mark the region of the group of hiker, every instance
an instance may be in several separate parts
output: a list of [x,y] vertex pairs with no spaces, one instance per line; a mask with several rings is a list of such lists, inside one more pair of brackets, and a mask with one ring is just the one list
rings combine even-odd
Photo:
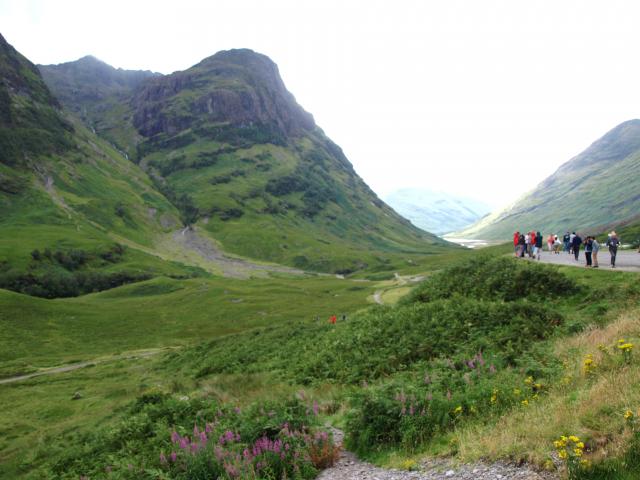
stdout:
[[[546,237],[546,242],[548,247],[548,251],[554,254],[560,254],[561,251],[574,256],[575,260],[579,262],[579,254],[582,245],[585,255],[586,267],[599,268],[598,259],[598,253],[601,246],[595,236],[588,236],[584,239],[578,234],[567,231],[561,240],[558,235],[550,234]],[[516,257],[523,258],[526,256],[540,260],[544,241],[543,235],[538,231],[532,231],[525,233],[517,231],[513,235],[514,252]],[[612,231],[608,236],[606,244],[610,253],[611,263],[611,268],[615,268],[616,258],[620,240],[615,231]]]

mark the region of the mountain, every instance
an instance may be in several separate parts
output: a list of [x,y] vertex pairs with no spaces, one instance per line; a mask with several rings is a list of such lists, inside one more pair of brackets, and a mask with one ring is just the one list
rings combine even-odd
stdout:
[[457,196],[442,192],[419,188],[403,188],[389,194],[383,198],[391,207],[418,227],[426,231],[441,235],[461,229],[472,224],[491,211],[490,207],[482,202],[464,197]]
[[604,226],[619,223],[636,216],[640,206],[640,120],[635,119],[618,125],[584,151],[564,164],[552,175],[509,207],[485,217],[470,227],[456,233],[460,237],[487,239],[508,239],[515,230],[537,229],[546,233],[559,233],[568,230],[576,230],[587,234],[600,232]]
[[[77,118],[62,111],[59,103],[51,93],[35,66],[0,37],[0,148],[0,228],[2,235],[0,246],[0,287],[41,296],[70,296],[111,287],[158,274],[185,276],[191,274],[192,269],[160,260],[144,251],[153,248],[154,239],[180,226],[180,213],[157,189],[148,175],[84,126]],[[125,245],[138,245],[136,249],[127,249]]]
[[[158,190],[180,210],[183,222],[200,238],[220,244],[227,251],[243,256],[312,270],[346,272],[367,268],[391,269],[390,256],[404,259],[449,248],[447,243],[413,226],[378,198],[356,173],[341,149],[328,138],[286,88],[275,63],[265,56],[247,49],[220,52],[183,71],[164,76],[151,76],[102,101],[82,96],[68,97],[69,84],[83,91],[86,79],[78,74],[83,69],[64,64],[68,75],[52,81],[51,75],[44,73],[49,86],[67,108],[76,111],[102,111],[109,118],[119,118],[118,135],[106,136],[152,178]],[[55,71],[55,67],[40,67],[43,72]],[[87,63],[86,58],[75,63]]]
[[46,83],[65,107],[76,115],[95,132],[112,143],[119,144],[126,155],[133,155],[136,138],[128,141],[131,130],[121,128],[130,121],[131,111],[126,101],[143,81],[161,75],[148,71],[141,71],[117,69],[92,56],[85,56],[79,60],[55,65],[39,65],[38,69]]

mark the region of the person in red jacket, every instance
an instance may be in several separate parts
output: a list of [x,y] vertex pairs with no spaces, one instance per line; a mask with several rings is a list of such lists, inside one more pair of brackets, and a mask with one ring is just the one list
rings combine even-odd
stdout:
[[514,233],[513,240],[515,256],[518,257],[519,251],[519,238],[520,234],[518,230]]
[[332,315],[329,319],[329,323],[334,324],[336,323],[337,319],[336,315]]

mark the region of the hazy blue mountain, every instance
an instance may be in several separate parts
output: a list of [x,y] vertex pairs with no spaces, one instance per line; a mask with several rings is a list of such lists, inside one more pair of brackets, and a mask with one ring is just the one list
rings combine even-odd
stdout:
[[458,230],[472,224],[491,211],[490,207],[481,201],[426,189],[416,188],[405,188],[392,192],[383,199],[399,213],[421,229],[440,235]]

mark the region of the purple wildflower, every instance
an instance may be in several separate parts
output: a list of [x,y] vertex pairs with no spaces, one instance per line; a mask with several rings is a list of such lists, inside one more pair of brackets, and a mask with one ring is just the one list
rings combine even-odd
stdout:
[[169,458],[172,463],[175,463],[177,459],[177,453],[174,451],[172,451]]

